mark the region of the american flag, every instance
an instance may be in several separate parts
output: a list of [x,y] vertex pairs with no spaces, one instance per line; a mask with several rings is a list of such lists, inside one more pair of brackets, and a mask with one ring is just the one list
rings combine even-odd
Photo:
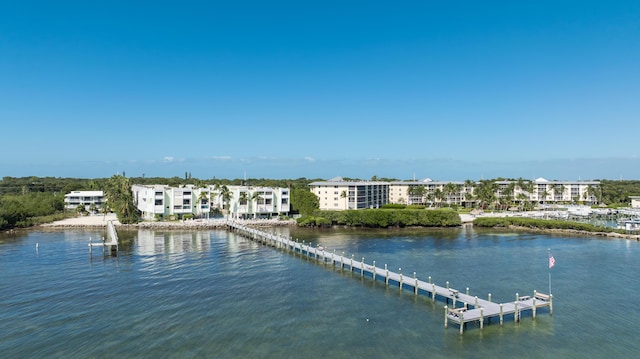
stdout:
[[550,269],[555,265],[555,261],[554,257],[550,254],[549,259],[549,269]]

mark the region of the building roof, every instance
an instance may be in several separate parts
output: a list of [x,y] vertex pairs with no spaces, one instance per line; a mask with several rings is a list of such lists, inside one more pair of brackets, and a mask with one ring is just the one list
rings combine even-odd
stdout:
[[73,191],[65,195],[65,197],[84,196],[85,197],[100,197],[104,196],[104,192],[102,191]]
[[309,186],[348,186],[371,185],[389,185],[389,182],[375,181],[346,181],[342,180],[338,181],[334,181],[334,179],[327,181],[318,181],[310,183]]

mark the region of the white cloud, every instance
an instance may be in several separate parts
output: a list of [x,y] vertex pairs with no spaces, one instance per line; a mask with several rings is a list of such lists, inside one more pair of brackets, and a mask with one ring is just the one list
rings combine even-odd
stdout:
[[210,158],[214,160],[227,161],[232,159],[232,157],[230,156],[213,156]]
[[165,156],[162,160],[162,162],[167,163],[181,163],[185,161],[185,159],[183,158],[176,158],[172,156]]
[[304,161],[305,160],[309,162],[314,162],[316,161],[315,158],[309,156],[305,156],[307,157],[304,157]]

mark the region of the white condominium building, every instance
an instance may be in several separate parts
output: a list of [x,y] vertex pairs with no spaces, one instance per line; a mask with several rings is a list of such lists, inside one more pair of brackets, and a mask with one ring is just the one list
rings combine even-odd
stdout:
[[389,202],[389,183],[377,181],[345,181],[341,177],[337,177],[328,181],[320,181],[309,184],[311,192],[315,194],[319,200],[319,208],[322,210],[342,210],[355,209],[378,208]]
[[[428,178],[420,181],[397,181],[389,182],[367,181],[345,181],[339,177],[326,181],[313,182],[309,185],[311,191],[319,198],[319,208],[325,210],[338,210],[376,208],[388,203],[411,205],[424,205],[429,206],[442,204],[472,206],[476,200],[475,195],[479,186],[487,182],[461,181],[435,181]],[[515,202],[521,201],[536,202],[541,204],[579,202],[589,204],[597,203],[600,183],[596,181],[550,181],[543,178],[532,180],[519,180],[491,181],[495,200],[508,198]]]
[[142,212],[143,219],[153,219],[157,217],[165,217],[175,215],[179,217],[186,214],[192,214],[196,216],[206,216],[210,211],[210,192],[208,188],[196,188],[192,185],[176,187],[172,187],[164,185],[133,185],[132,188],[135,206]]
[[500,196],[506,193],[513,192],[511,196],[515,199],[521,198],[523,194],[529,201],[544,203],[576,202],[597,203],[598,199],[596,193],[600,185],[599,181],[580,180],[576,181],[550,180],[543,178],[537,178],[537,179],[520,184],[516,181],[495,181],[499,188],[497,195]]
[[96,210],[102,207],[106,200],[103,191],[74,191],[65,195],[64,201],[66,209],[75,209],[80,205],[84,206],[86,210],[90,210],[90,208],[93,204]]
[[[135,206],[142,212],[142,217],[147,220],[172,216],[180,218],[185,215],[208,218],[214,214],[223,214],[235,218],[268,218],[280,215],[287,215],[290,211],[290,191],[286,188],[251,187],[243,186],[211,186],[200,188],[190,185],[175,187],[163,185],[134,185],[132,188]],[[227,192],[226,201],[223,192]]]
[[288,215],[290,211],[290,190],[287,188],[279,188],[248,186],[226,186],[227,189],[230,194],[228,204],[224,202],[222,197],[221,188],[215,190],[210,186],[212,192],[214,205],[218,208],[224,208],[231,218],[267,218],[276,217],[280,215]]
[[427,177],[426,179],[418,181],[397,181],[389,183],[389,202],[393,203],[411,205],[430,205],[434,203],[445,203],[458,205],[462,205],[466,201],[470,201],[468,194],[472,194],[473,186],[466,185],[465,182],[453,181],[434,181]]

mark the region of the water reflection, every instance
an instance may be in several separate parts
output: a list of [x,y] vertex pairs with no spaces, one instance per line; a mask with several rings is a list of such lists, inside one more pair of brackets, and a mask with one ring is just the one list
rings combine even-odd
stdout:
[[210,250],[210,237],[209,232],[156,232],[152,230],[139,230],[137,234],[136,242],[136,252],[140,255],[177,254],[195,252],[206,252]]

